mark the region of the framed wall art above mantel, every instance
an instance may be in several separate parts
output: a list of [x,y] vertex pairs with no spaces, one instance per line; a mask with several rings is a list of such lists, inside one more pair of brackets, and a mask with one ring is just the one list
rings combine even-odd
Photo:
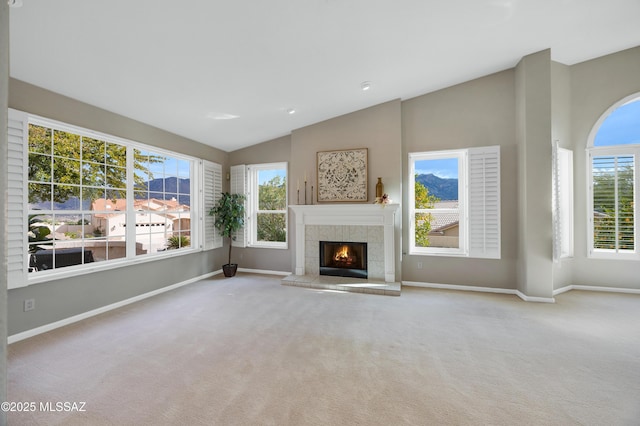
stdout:
[[368,156],[368,148],[347,150],[327,151],[317,152],[317,202],[368,202],[368,182],[367,178]]

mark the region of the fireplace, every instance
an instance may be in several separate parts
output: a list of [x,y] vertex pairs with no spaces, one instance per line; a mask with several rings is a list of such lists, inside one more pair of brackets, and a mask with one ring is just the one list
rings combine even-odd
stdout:
[[368,279],[367,264],[367,243],[349,242],[319,241],[319,274],[323,275],[349,277]]

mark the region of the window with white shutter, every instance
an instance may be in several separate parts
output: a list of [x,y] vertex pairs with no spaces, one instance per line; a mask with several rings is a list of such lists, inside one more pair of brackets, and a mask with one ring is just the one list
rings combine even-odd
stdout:
[[640,226],[638,226],[637,201],[640,197],[640,175],[638,171],[640,160],[640,94],[636,93],[620,101],[610,108],[609,112],[600,119],[592,131],[588,151],[588,188],[587,215],[589,222],[589,257],[617,259],[640,260]]
[[27,170],[28,117],[26,113],[9,108],[8,115],[8,183],[7,206],[8,248],[8,289],[27,286],[28,251],[27,244],[27,231],[28,225],[26,192]]
[[410,194],[409,198],[410,254],[461,256],[484,258],[501,258],[500,215],[500,151],[498,146],[480,148],[414,153],[409,153],[409,180]]
[[553,143],[553,208],[553,257],[556,262],[563,258],[573,256],[573,152],[559,147],[557,141]]
[[202,184],[203,192],[203,197],[202,204],[204,207],[203,217],[204,249],[211,249],[223,247],[223,239],[220,231],[214,227],[215,217],[209,214],[212,208],[217,204],[222,192],[222,168],[220,164],[215,163],[203,160],[203,180]]
[[469,185],[468,203],[469,221],[469,257],[499,259],[501,255],[500,198],[500,153],[499,146],[486,147],[468,149],[469,173],[468,179]]
[[[16,110],[8,109],[8,190],[7,197],[8,253],[7,257],[9,289],[133,263],[142,256],[170,256],[202,249],[204,216],[209,214],[204,205],[202,163],[191,157]],[[215,164],[207,172],[208,190],[213,196],[207,202],[214,202],[221,192],[221,168]],[[212,247],[221,246],[221,239],[213,233],[211,240]]]

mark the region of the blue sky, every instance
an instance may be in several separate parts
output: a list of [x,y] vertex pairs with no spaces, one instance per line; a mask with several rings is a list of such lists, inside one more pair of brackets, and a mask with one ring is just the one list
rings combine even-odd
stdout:
[[604,121],[601,126],[596,135],[594,143],[595,146],[606,146],[623,144],[640,143],[640,99],[634,101],[621,106],[613,111]]
[[286,174],[286,170],[282,169],[274,169],[272,170],[260,170],[259,173],[259,185],[261,185],[269,181],[278,175],[281,176],[283,181],[285,180]]
[[428,160],[416,161],[415,166],[415,172],[418,174],[432,174],[441,178],[458,178],[458,158],[451,158],[449,159]]

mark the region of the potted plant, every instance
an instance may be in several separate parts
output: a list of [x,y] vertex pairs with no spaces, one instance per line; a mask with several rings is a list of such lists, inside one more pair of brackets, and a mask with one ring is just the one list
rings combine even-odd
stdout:
[[245,206],[244,207],[245,196],[241,194],[231,194],[224,191],[221,196],[216,205],[210,210],[209,214],[215,217],[214,226],[220,231],[222,236],[230,238],[229,245],[229,258],[228,263],[222,266],[225,277],[233,277],[236,273],[238,264],[231,264],[231,254],[232,246],[231,241],[235,239],[235,232],[244,226],[244,222]]

